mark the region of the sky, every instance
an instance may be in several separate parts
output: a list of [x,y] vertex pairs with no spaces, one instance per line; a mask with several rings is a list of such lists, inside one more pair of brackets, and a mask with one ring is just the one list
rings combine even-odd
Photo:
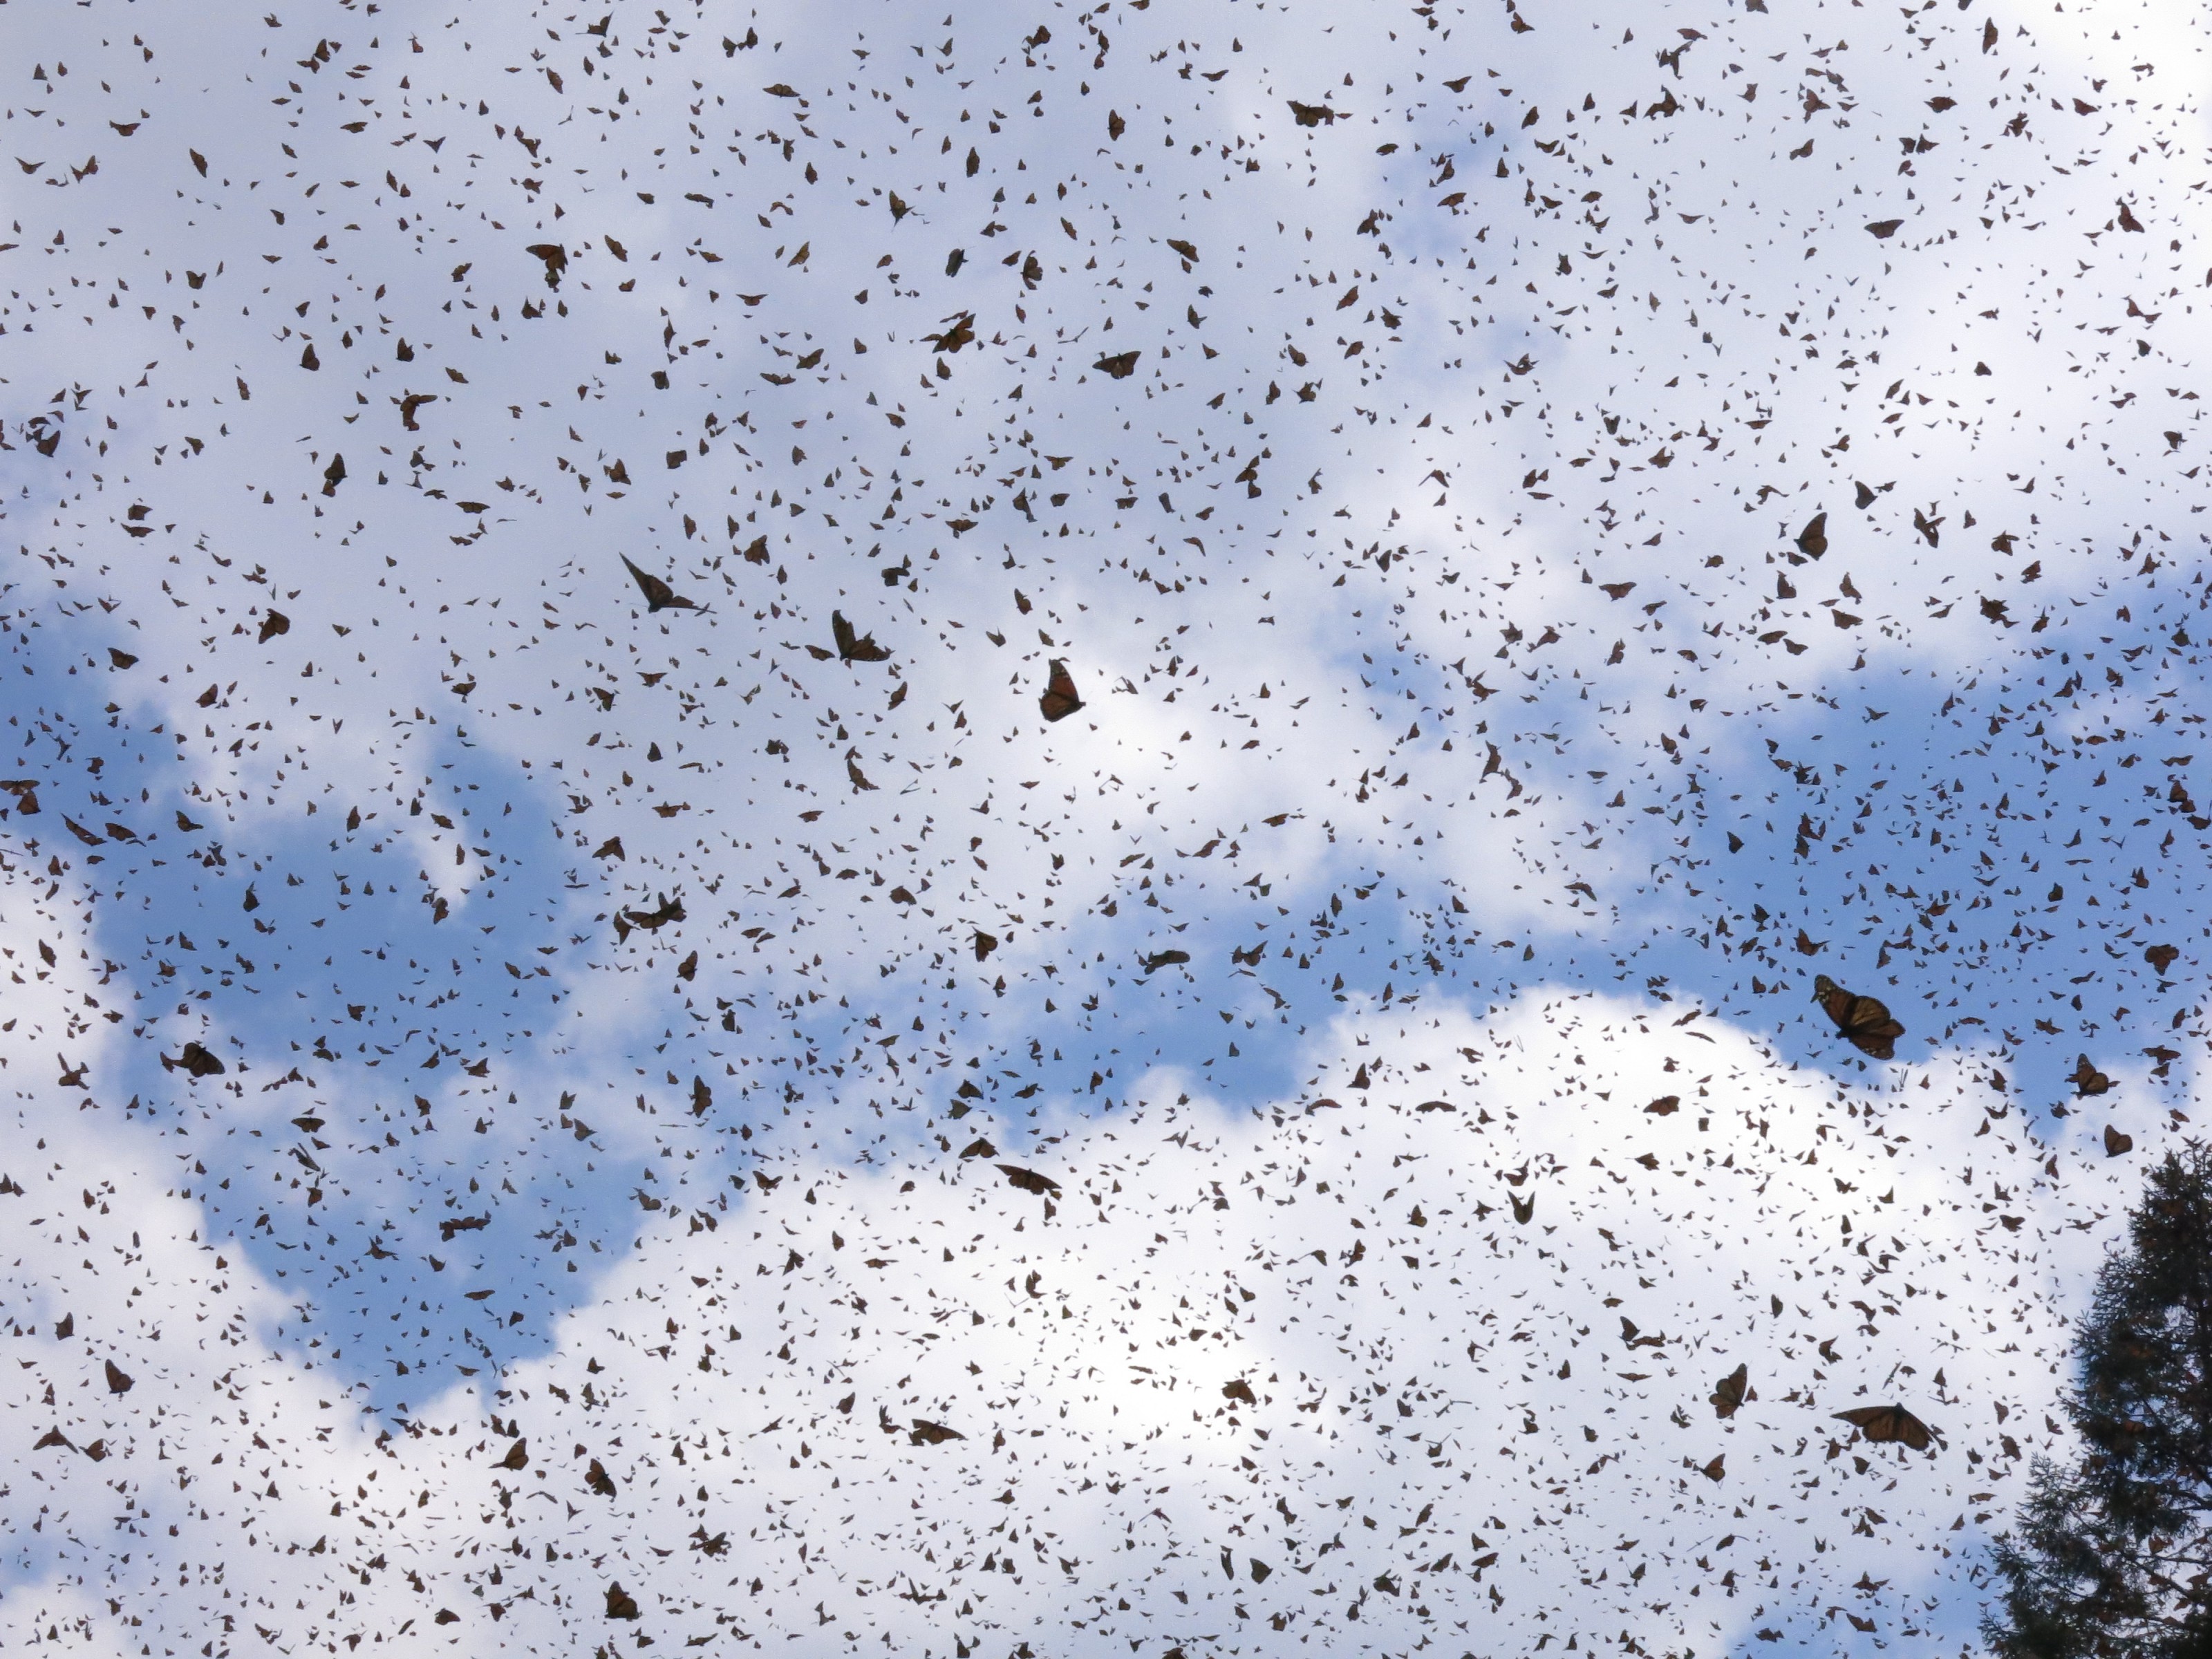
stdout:
[[[88,5],[11,17],[0,277],[0,1626],[11,1651],[613,1653],[651,1646],[843,1655],[1978,1652],[1990,1558],[2039,1453],[2066,1458],[2067,1339],[2151,1164],[2196,1131],[2212,750],[2204,748],[2203,505],[2203,25],[2181,9],[2113,5],[1041,3],[1037,6]],[[1935,1431],[1926,1450],[1865,1440],[1834,1413],[1898,1403]]]

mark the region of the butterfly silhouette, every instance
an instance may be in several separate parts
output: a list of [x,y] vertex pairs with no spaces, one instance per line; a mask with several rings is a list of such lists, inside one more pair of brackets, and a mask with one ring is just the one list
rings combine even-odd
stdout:
[[1814,995],[1836,1024],[1838,1034],[1870,1057],[1883,1060],[1894,1058],[1894,1039],[1905,1034],[1903,1026],[1893,1018],[1887,1006],[1875,998],[1851,994],[1825,975],[1816,976]]
[[697,609],[694,600],[677,594],[666,581],[641,569],[623,555],[622,560],[647,599],[649,614],[667,608]]
[[876,643],[871,635],[858,635],[841,611],[832,611],[832,628],[839,658],[845,662],[873,662],[885,660],[890,653]]
[[1901,1442],[1915,1451],[1928,1449],[1931,1436],[1927,1425],[1902,1406],[1892,1405],[1856,1408],[1831,1414],[1837,1419],[1850,1422],[1860,1430],[1869,1441],[1880,1443]]
[[159,1057],[165,1070],[184,1069],[195,1079],[223,1074],[226,1069],[222,1061],[203,1045],[196,1042],[188,1042],[185,1046],[180,1057],[173,1058],[164,1054]]
[[2101,1095],[2112,1090],[2112,1079],[2093,1066],[2086,1054],[2078,1055],[2076,1067],[2069,1079],[2075,1086],[2079,1097],[2090,1097]]
[[977,338],[973,326],[974,313],[962,313],[940,334],[924,336],[938,351],[950,353],[957,352],[963,345],[973,343]]
[[1747,1365],[1741,1363],[1731,1374],[1719,1381],[1709,1399],[1719,1419],[1726,1419],[1731,1417],[1745,1401],[1747,1389]]
[[557,290],[568,262],[565,248],[559,244],[538,244],[527,246],[525,252],[544,262],[545,281],[549,289]]
[[1085,706],[1076,689],[1065,660],[1054,659],[1050,662],[1048,684],[1040,699],[1040,708],[1047,722],[1055,722],[1076,712]]

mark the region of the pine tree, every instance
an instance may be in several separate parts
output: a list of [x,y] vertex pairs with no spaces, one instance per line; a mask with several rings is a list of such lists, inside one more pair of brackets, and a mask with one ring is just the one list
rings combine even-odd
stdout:
[[2144,1201],[2130,1214],[2130,1247],[2105,1264],[2077,1348],[2080,1387],[2069,1394],[2065,1408],[2086,1449],[2077,1466],[2063,1469],[2039,1455],[2017,1529],[1997,1540],[1994,1559],[2002,1588],[2002,1607],[1984,1620],[1983,1635],[2005,1659],[2084,1659],[2087,1656],[2126,1656],[2128,1659],[2212,1659],[2212,1149],[2194,1141],[2151,1174]]

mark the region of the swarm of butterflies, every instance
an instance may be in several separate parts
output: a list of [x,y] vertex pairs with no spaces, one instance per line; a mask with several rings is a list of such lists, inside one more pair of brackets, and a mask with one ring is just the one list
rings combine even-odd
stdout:
[[2185,70],[2157,8],[1848,8],[1814,27],[1766,4],[1254,8],[1224,0],[842,13],[608,3],[566,15],[486,0],[433,27],[376,6],[140,15],[103,2],[22,19],[4,72],[16,184],[5,239],[8,757],[0,761],[0,1232],[8,1469],[0,1648],[495,1650],[667,1646],[916,1653],[1590,1650],[1963,1643],[2030,1457],[2064,1448],[2065,1314],[2121,1224],[2137,1144],[2188,1127],[2212,817],[2199,594],[2202,308]]

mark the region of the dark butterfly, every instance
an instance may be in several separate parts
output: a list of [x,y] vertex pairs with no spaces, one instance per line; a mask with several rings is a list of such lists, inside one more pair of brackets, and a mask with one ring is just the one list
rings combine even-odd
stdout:
[[963,313],[940,334],[925,337],[938,351],[956,354],[963,345],[973,343],[977,338],[973,326],[974,313]]
[[1053,659],[1050,664],[1048,688],[1040,698],[1040,709],[1048,722],[1055,722],[1076,712],[1085,706],[1076,688],[1064,659]]
[[873,662],[885,660],[890,653],[874,641],[872,635],[857,635],[850,623],[840,611],[832,611],[832,627],[838,655],[844,662]]
[[180,1056],[173,1059],[163,1054],[160,1058],[165,1070],[185,1069],[194,1079],[223,1074],[226,1069],[222,1061],[203,1045],[196,1042],[187,1042]]
[[996,1166],[1012,1185],[1018,1189],[1048,1196],[1059,1193],[1059,1185],[1048,1177],[1020,1166],[1001,1164]]
[[2087,1097],[2102,1095],[2112,1088],[2112,1079],[2095,1068],[2084,1053],[2077,1056],[2077,1066],[2069,1079],[2075,1086],[2078,1096]]
[[611,1620],[632,1620],[640,1618],[641,1612],[638,1602],[617,1583],[609,1585],[605,1594],[605,1616]]
[[649,614],[665,608],[696,609],[696,602],[676,593],[666,581],[641,569],[624,556],[620,556],[647,600]]
[[1518,1194],[1509,1194],[1515,1222],[1524,1224],[1533,1218],[1534,1195],[1532,1192],[1524,1199]]
[[134,1379],[129,1375],[121,1370],[112,1359],[105,1362],[106,1380],[112,1394],[120,1395],[128,1392],[134,1385]]
[[1702,1472],[1706,1478],[1716,1482],[1721,1481],[1724,1475],[1724,1454],[1717,1455],[1702,1467]]
[[1223,1385],[1221,1391],[1224,1397],[1231,1401],[1255,1406],[1259,1404],[1247,1381],[1241,1378]]
[[632,909],[623,911],[622,916],[630,926],[653,932],[672,921],[678,921],[687,919],[681,896],[671,901],[663,894],[657,908],[650,912]]
[[1747,1364],[1740,1364],[1733,1372],[1719,1381],[1709,1399],[1720,1419],[1728,1419],[1744,1403],[1747,1391]]
[[1146,956],[1141,962],[1142,969],[1148,975],[1158,971],[1163,967],[1188,963],[1190,959],[1188,953],[1178,949],[1170,949]]
[[565,248],[559,244],[537,244],[527,246],[524,252],[544,262],[545,280],[549,289],[558,289],[561,275],[565,271],[568,261]]
[[1826,529],[1826,514],[1825,511],[1815,514],[1805,526],[1796,538],[1797,548],[1805,556],[1814,559],[1820,558],[1827,550]]
[[2132,1150],[2134,1143],[2131,1137],[2108,1124],[2103,1131],[2103,1144],[2109,1157],[2121,1156]]
[[1837,1419],[1850,1422],[1860,1430],[1869,1441],[1880,1443],[1902,1442],[1913,1450],[1925,1450],[1930,1443],[1930,1433],[1927,1425],[1900,1405],[1856,1408],[1831,1414]]
[[1894,1057],[1894,1039],[1905,1034],[1903,1026],[1892,1018],[1887,1006],[1877,999],[1848,993],[1826,975],[1816,975],[1814,995],[1836,1024],[1838,1034],[1870,1057],[1885,1060]]
[[947,1426],[925,1419],[913,1419],[909,1439],[911,1444],[937,1444],[950,1440],[965,1439],[963,1434]]

